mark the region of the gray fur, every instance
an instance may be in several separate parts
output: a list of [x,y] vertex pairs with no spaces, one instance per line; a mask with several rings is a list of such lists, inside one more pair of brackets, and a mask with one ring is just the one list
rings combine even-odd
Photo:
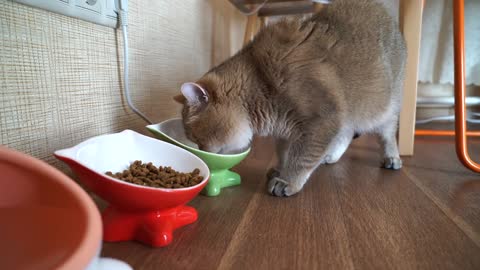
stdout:
[[272,135],[278,138],[279,164],[275,169],[270,169],[268,191],[277,196],[289,196],[299,192],[318,165],[338,161],[347,148],[355,134],[378,133],[383,149],[384,168],[398,169],[402,166],[395,138],[401,102],[406,56],[406,46],[397,24],[390,16],[382,5],[372,0],[336,0],[316,14],[306,19],[295,18],[281,21],[263,28],[252,42],[234,56],[210,71],[197,81],[208,93],[208,102],[196,102],[184,100],[183,118],[188,137],[206,149],[224,152],[247,147],[253,134]]

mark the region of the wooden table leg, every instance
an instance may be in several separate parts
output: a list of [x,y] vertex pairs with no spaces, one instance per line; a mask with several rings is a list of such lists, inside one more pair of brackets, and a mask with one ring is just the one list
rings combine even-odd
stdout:
[[399,120],[399,149],[400,155],[413,155],[414,145],[415,118],[416,112],[416,105],[418,78],[418,69],[421,35],[421,31],[423,7],[423,0],[400,0],[400,20],[403,33],[407,44],[408,54],[406,69],[406,74],[404,87],[403,102]]
[[250,42],[252,38],[255,33],[256,26],[257,22],[257,16],[255,15],[251,15],[247,17],[247,22],[245,32],[243,45],[245,45],[249,42]]

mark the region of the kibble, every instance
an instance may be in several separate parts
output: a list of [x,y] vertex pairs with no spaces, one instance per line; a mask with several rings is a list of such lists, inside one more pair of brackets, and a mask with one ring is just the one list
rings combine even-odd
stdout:
[[200,183],[203,179],[198,168],[195,169],[191,172],[187,173],[179,172],[168,166],[167,167],[161,166],[157,167],[150,162],[148,163],[144,163],[140,160],[136,160],[130,165],[128,169],[115,173],[108,171],[104,174],[126,182],[144,186],[162,188],[169,188],[173,189],[194,186]]

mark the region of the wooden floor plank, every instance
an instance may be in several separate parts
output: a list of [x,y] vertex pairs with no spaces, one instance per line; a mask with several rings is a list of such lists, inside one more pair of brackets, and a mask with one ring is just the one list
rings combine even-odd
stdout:
[[340,170],[345,171],[339,177],[333,172],[331,177],[338,183],[340,200],[343,202],[342,207],[352,247],[352,256],[356,269],[478,269],[480,265],[480,259],[474,254],[479,254],[480,250],[456,225],[453,221],[440,210],[419,188],[414,185],[403,171],[392,171],[379,168],[377,164],[362,164],[359,160],[367,158],[369,160],[379,159],[378,150],[364,147],[374,145],[370,140],[357,141],[340,163],[334,166],[343,166]]
[[[405,160],[406,167],[405,171],[418,187],[424,191],[439,208],[443,211],[480,247],[480,174],[475,173],[467,169],[456,159],[455,146],[452,139],[438,138],[423,138],[417,140],[419,142],[415,155],[411,158]],[[473,158],[480,160],[480,140],[476,139],[470,141],[471,143],[469,148]]]
[[[279,198],[266,194],[265,187],[258,191],[254,198],[250,215],[246,216],[237,230],[235,239],[222,261],[220,269],[354,269],[350,258],[349,243],[335,189],[331,181],[314,181],[301,195],[288,198]],[[315,176],[321,178],[322,172]]]
[[[242,178],[241,186],[223,189],[221,195],[217,197],[198,196],[189,204],[197,209],[200,219],[195,223],[179,229],[174,234],[174,240],[169,247],[154,249],[135,242],[115,243],[106,243],[103,249],[102,256],[112,257],[124,260],[137,269],[216,269],[236,229],[251,198],[262,183],[260,180],[264,179],[267,165],[272,157],[272,151],[266,151],[262,148],[256,146],[247,159],[234,170],[241,172]],[[262,145],[268,149],[272,147],[269,140],[260,139],[255,143]]]
[[[198,209],[200,217],[199,222],[176,231],[174,241],[169,247],[154,249],[133,242],[105,244],[102,255],[125,260],[136,269],[480,269],[480,249],[472,236],[478,235],[480,207],[478,196],[480,191],[472,181],[479,176],[465,170],[455,159],[451,152],[452,144],[441,140],[431,142],[417,139],[415,157],[404,159],[405,168],[400,171],[381,170],[377,144],[370,138],[360,137],[337,164],[322,167],[316,171],[301,193],[291,198],[278,198],[268,195],[265,190],[265,173],[272,158],[272,146],[269,140],[257,141],[254,152],[237,168],[244,179],[241,186],[224,190],[220,196],[215,198],[200,196],[190,203]],[[455,210],[453,200],[455,192],[460,192],[460,210]]]

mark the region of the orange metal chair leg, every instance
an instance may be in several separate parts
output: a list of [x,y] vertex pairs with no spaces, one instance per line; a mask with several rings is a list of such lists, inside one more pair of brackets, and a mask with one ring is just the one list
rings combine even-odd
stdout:
[[471,159],[469,155],[467,145],[466,122],[466,110],[465,97],[466,93],[465,88],[465,43],[464,20],[464,0],[454,0],[454,64],[455,68],[454,72],[455,102],[455,133],[456,149],[457,155],[461,162],[468,168],[476,172],[480,172],[480,165]]
[[[454,136],[456,135],[454,130],[416,130],[415,133],[415,135],[420,136]],[[466,131],[466,135],[469,136],[476,137],[480,137],[480,131]]]
[[466,94],[465,83],[465,43],[464,20],[464,0],[454,0],[453,8],[454,12],[453,16],[454,26],[454,73],[455,81],[454,85],[455,99],[455,131],[445,130],[416,130],[415,135],[440,136],[455,136],[456,150],[457,156],[464,166],[473,171],[480,172],[480,165],[471,159],[468,152],[467,141],[467,136],[480,136],[480,132],[476,131],[467,131],[466,116],[466,109],[465,98]]

